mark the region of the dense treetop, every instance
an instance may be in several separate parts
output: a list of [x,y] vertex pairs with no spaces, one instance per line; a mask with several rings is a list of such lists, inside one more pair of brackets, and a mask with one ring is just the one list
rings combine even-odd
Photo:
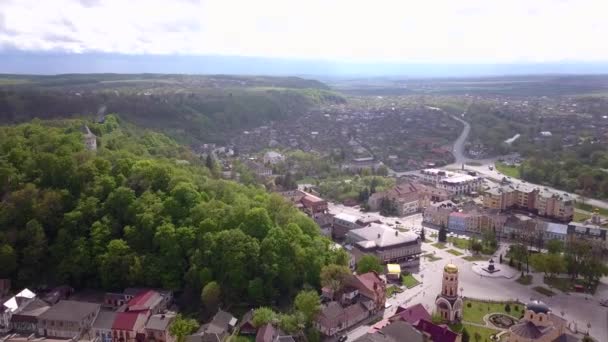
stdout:
[[110,290],[131,286],[148,286],[190,291],[200,298],[202,288],[213,281],[219,286],[223,302],[270,303],[281,295],[292,295],[306,283],[318,287],[320,270],[325,265],[341,258],[329,249],[330,242],[321,236],[315,223],[278,195],[266,193],[262,188],[216,179],[197,157],[162,134],[139,130],[120,123],[117,117],[109,115],[103,124],[89,124],[90,129],[98,136],[98,151],[85,151],[82,136],[82,121],[76,120],[45,122],[39,121],[8,127],[0,127],[0,242],[0,277],[10,277],[19,286],[33,287],[66,283],[76,287],[96,287]]

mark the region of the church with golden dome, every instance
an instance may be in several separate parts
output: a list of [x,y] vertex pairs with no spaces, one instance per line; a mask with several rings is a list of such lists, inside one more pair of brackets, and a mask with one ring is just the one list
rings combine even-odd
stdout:
[[452,263],[445,265],[443,273],[441,294],[438,295],[436,299],[436,311],[441,317],[443,319],[449,322],[453,322],[460,321],[462,317],[463,305],[463,301],[458,292],[459,278],[459,271],[457,266]]

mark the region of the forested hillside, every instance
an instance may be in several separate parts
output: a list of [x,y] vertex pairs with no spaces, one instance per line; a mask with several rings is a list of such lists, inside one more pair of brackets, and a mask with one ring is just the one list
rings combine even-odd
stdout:
[[161,130],[184,143],[207,142],[223,142],[245,129],[261,125],[271,120],[280,120],[304,114],[318,104],[345,101],[342,97],[332,92],[321,82],[293,77],[194,76],[188,75],[128,75],[102,74],[91,75],[24,76],[8,75],[0,76],[0,121],[7,123],[23,122],[34,118],[51,119],[87,115],[95,117],[106,112],[119,113],[123,119],[142,126]]
[[263,304],[293,293],[305,284],[318,286],[320,268],[338,256],[329,249],[330,241],[321,236],[315,223],[277,195],[267,193],[260,188],[217,179],[190,152],[162,134],[136,129],[122,123],[110,114],[102,125],[89,123],[90,129],[99,136],[97,152],[84,150],[81,131],[83,120],[39,121],[0,128],[0,278],[9,276],[15,283],[15,287],[53,285],[66,283],[76,287],[92,287],[110,290],[133,286],[147,286],[189,291],[199,298],[201,287],[212,281],[219,283],[224,301]]

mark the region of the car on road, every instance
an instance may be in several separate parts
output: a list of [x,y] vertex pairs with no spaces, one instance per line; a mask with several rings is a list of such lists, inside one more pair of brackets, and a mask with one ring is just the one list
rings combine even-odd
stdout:
[[600,305],[603,306],[608,307],[608,299],[603,299],[605,300],[600,301]]
[[338,338],[338,342],[342,342],[347,341],[348,337],[347,335],[343,335]]

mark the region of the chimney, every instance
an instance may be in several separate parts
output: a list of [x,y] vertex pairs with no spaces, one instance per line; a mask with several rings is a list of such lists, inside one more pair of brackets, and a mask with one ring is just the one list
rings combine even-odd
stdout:
[[398,232],[399,231],[395,230],[395,236],[398,236]]

